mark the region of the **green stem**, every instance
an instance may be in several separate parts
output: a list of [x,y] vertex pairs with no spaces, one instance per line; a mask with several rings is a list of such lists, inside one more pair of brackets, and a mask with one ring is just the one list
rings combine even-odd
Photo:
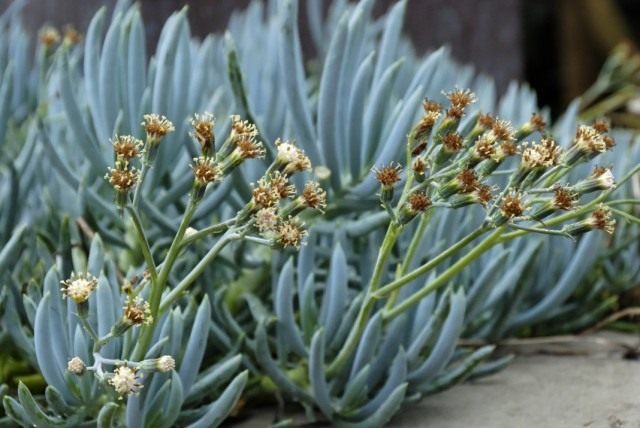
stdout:
[[235,223],[237,217],[233,217],[220,223],[206,227],[184,238],[181,244],[183,246],[185,246],[208,235],[213,235],[224,232],[229,229],[229,227]]
[[[396,273],[396,278],[397,278],[405,274],[409,268],[421,243],[424,238],[425,231],[433,212],[433,209],[421,216],[419,223],[410,243],[403,261]],[[394,306],[397,299],[399,290],[397,290],[392,293],[385,306],[385,308],[390,308]]]
[[428,262],[388,284],[383,287],[374,294],[374,298],[381,299],[388,295],[395,290],[427,273],[467,245],[480,236],[487,230],[485,226],[481,226],[470,233],[434,258]]
[[132,218],[136,232],[140,245],[142,249],[143,256],[147,265],[147,269],[150,275],[152,284],[157,283],[157,271],[143,227],[139,217],[134,207],[130,206],[126,206],[127,210]]
[[383,319],[387,320],[395,317],[403,313],[414,305],[419,303],[425,297],[447,283],[452,278],[456,275],[463,269],[496,244],[504,230],[504,225],[498,228],[464,256],[432,281],[422,288],[414,293],[405,300],[391,310],[383,311]]
[[640,224],[640,218],[634,216],[621,210],[615,208],[609,207],[610,210],[620,216],[631,222],[636,224]]
[[141,195],[141,189],[148,172],[149,168],[149,162],[146,154],[142,161],[142,166],[140,172],[139,180],[134,192],[133,200],[132,204],[134,209],[138,209]]
[[378,255],[372,276],[367,289],[365,297],[355,322],[350,332],[344,345],[334,360],[329,366],[327,370],[327,375],[332,376],[346,365],[356,348],[357,344],[369,318],[370,313],[376,301],[372,297],[379,286],[388,257],[403,227],[391,221],[387,230]]
[[99,342],[100,340],[97,334],[93,328],[88,321],[87,317],[81,315],[79,313],[77,317],[81,324],[85,330],[89,335],[94,343],[95,344]]
[[228,243],[241,237],[241,235],[234,232],[233,233],[231,228],[226,234],[222,236],[193,269],[189,273],[186,277],[179,282],[167,295],[160,305],[159,310],[159,314],[166,312],[175,301],[180,298],[183,292],[202,274],[204,270],[215,258]]
[[153,319],[152,323],[142,328],[138,342],[135,347],[132,358],[134,360],[139,360],[144,357],[148,349],[157,323],[159,319],[158,312],[162,293],[167,283],[172,268],[180,252],[182,240],[198,204],[191,198],[173,241],[169,249],[161,270],[156,281],[151,283],[151,291],[149,299],[150,310]]

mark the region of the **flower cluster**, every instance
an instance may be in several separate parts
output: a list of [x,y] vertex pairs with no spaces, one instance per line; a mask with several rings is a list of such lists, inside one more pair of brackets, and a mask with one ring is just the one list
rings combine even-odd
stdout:
[[[449,102],[444,119],[437,124],[442,107],[428,99],[423,103],[424,115],[413,128],[408,139],[407,172],[400,164],[394,163],[372,169],[380,186],[380,200],[393,219],[400,224],[405,224],[418,215],[434,208],[459,208],[469,205],[480,205],[486,209],[487,217],[485,224],[496,227],[506,224],[511,227],[542,233],[573,235],[592,229],[613,230],[614,221],[603,206],[596,208],[588,219],[556,231],[539,227],[539,222],[560,211],[577,211],[581,195],[592,192],[607,191],[616,185],[611,169],[597,167],[590,176],[572,185],[561,181],[578,164],[587,162],[615,145],[605,122],[599,121],[592,125],[579,125],[570,149],[564,151],[545,129],[545,122],[537,113],[517,129],[508,121],[485,114],[479,115],[472,129],[462,129],[460,121],[469,105],[475,102],[475,95],[469,90],[456,89],[444,94]],[[394,190],[404,179],[404,187],[394,210],[391,204],[395,201]],[[536,132],[540,139],[529,141],[524,140]]]

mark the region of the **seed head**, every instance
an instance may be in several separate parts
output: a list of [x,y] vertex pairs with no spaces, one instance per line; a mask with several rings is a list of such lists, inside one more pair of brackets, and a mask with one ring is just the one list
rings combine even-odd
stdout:
[[521,194],[515,192],[506,195],[503,199],[500,209],[502,216],[508,218],[512,218],[521,216],[525,210]]
[[121,400],[125,396],[132,394],[137,394],[143,387],[140,381],[140,377],[137,369],[125,365],[115,368],[113,375],[108,381],[119,395]]
[[174,125],[164,116],[153,114],[147,114],[143,116],[143,121],[141,124],[145,130],[147,138],[147,142],[151,145],[157,144],[168,134],[175,130]]
[[212,158],[201,156],[193,159],[191,166],[195,179],[196,185],[201,186],[205,186],[209,183],[220,181],[222,177],[222,175],[219,167]]
[[86,302],[91,294],[97,288],[97,279],[89,273],[76,273],[72,272],[70,278],[65,280],[61,281],[62,286],[61,291],[65,297],[72,299],[77,304]]
[[130,135],[124,135],[122,136],[116,136],[112,143],[116,157],[127,161],[132,159],[138,157],[143,147],[143,142],[140,140]]
[[291,218],[280,224],[277,230],[276,240],[283,248],[292,247],[298,249],[307,233],[302,224],[298,222],[295,218]]
[[504,157],[510,156],[514,156],[519,153],[518,152],[518,147],[514,142],[506,141],[508,142],[503,142],[500,146],[500,150],[503,158]]
[[425,99],[422,104],[424,112],[427,113],[439,113],[443,110],[442,109],[441,105],[433,100]]
[[132,298],[128,296],[123,309],[123,323],[130,325],[149,325],[153,319],[150,308],[149,303],[145,301],[139,296]]
[[393,162],[388,165],[381,168],[374,168],[373,171],[376,177],[376,180],[384,187],[390,188],[394,186],[400,181],[401,177],[400,178],[401,166],[398,164]]
[[315,182],[307,182],[304,187],[301,196],[306,206],[310,208],[318,210],[322,212],[326,206],[326,191],[320,187],[319,183]]
[[86,366],[82,359],[78,358],[80,357],[75,356],[68,361],[67,370],[71,373],[77,375],[81,375],[85,372],[86,368]]

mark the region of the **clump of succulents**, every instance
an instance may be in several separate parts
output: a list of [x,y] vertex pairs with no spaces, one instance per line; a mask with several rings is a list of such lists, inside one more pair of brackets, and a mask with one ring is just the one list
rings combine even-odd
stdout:
[[[77,32],[43,29],[34,67],[23,58],[21,77],[5,73],[0,91],[29,92],[8,110],[7,97],[0,97],[0,127],[20,141],[7,172],[3,190],[14,202],[0,212],[7,240],[0,253],[1,278],[0,313],[5,336],[45,378],[44,395],[36,382],[0,387],[8,419],[23,425],[215,426],[250,400],[271,399],[300,402],[310,419],[322,418],[343,426],[382,426],[404,404],[506,366],[512,356],[490,359],[495,343],[507,336],[554,330],[587,309],[571,328],[581,328],[613,305],[599,300],[604,284],[589,289],[594,268],[635,276],[632,247],[621,234],[584,233],[638,221],[632,212],[618,209],[638,202],[628,184],[638,170],[638,147],[601,120],[578,123],[576,102],[555,126],[548,126],[530,89],[513,84],[499,101],[491,80],[453,62],[443,48],[420,59],[400,33],[407,2],[400,2],[379,19],[372,18],[373,1],[335,2],[324,20],[317,2],[310,2],[309,22],[318,52],[317,62],[308,68],[299,46],[297,1],[254,2],[245,13],[234,15],[226,35],[192,40],[184,9],[168,18],[153,56],[147,60],[143,23],[137,6],[118,1],[110,21],[104,9],[96,14],[83,38]],[[23,32],[12,29],[4,46],[26,51]],[[472,338],[486,346],[458,346],[460,337]],[[46,210],[34,202],[38,193],[48,195]],[[29,239],[23,222],[36,228],[38,240]],[[607,258],[606,244],[613,255],[625,250],[629,256]]]

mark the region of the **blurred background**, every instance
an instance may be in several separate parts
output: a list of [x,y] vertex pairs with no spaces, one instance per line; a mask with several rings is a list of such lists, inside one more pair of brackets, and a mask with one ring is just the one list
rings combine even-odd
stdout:
[[[503,90],[510,80],[528,81],[539,94],[540,103],[551,107],[554,114],[560,112],[570,100],[584,92],[594,81],[606,57],[617,44],[625,41],[635,52],[640,30],[633,23],[640,14],[640,0],[409,0],[405,29],[419,51],[427,51],[443,44],[450,45],[456,58],[463,62],[475,64],[478,69],[494,77]],[[145,21],[148,46],[152,52],[164,20],[174,11],[186,4],[190,7],[189,17],[195,35],[202,36],[210,32],[222,31],[234,10],[245,8],[250,0],[139,0]],[[58,27],[70,23],[83,32],[91,17],[101,5],[112,7],[116,0],[31,0],[23,15],[27,26],[35,32],[45,24]],[[302,25],[304,50],[310,57],[313,53],[309,36]],[[378,0],[376,5],[378,14],[388,8],[395,0]],[[330,0],[302,0],[300,18],[305,19],[305,4],[309,1],[321,1],[328,7]],[[0,0],[0,11],[5,9],[14,0]]]

